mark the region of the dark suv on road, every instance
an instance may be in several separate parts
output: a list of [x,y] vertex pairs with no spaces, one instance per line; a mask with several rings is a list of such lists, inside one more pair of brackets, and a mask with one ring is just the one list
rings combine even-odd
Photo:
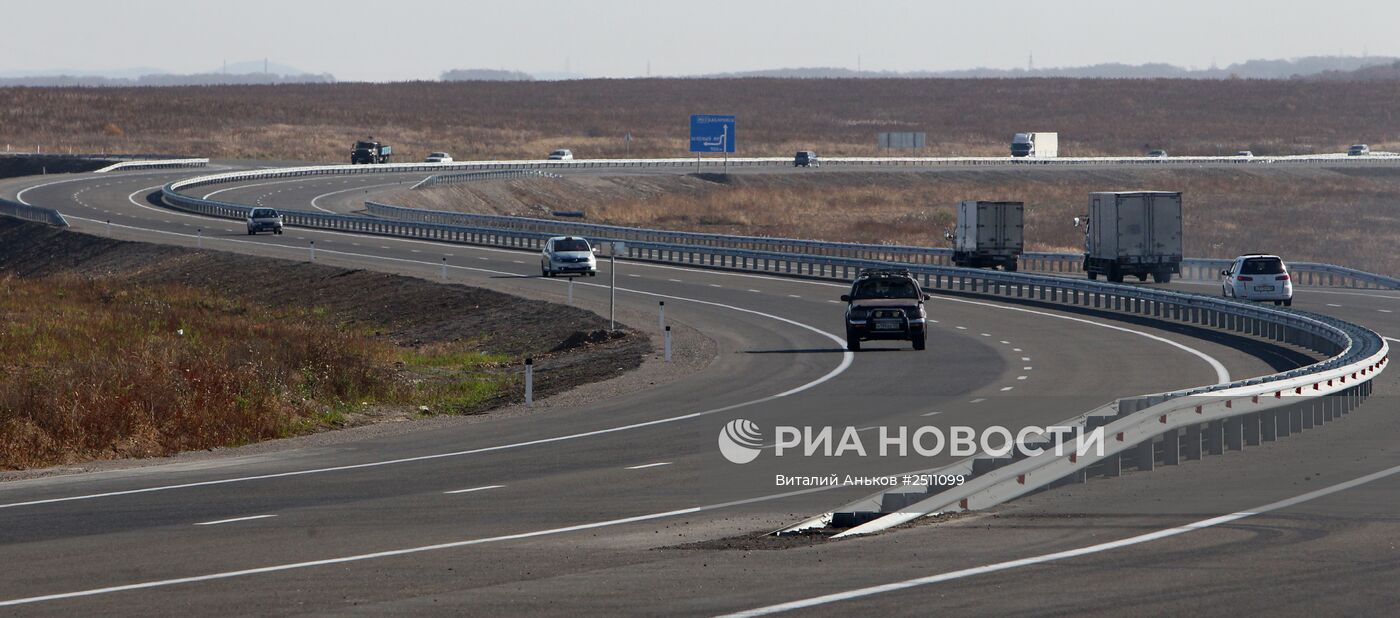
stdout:
[[925,301],[930,297],[922,291],[916,279],[908,271],[889,269],[866,269],[853,282],[850,294],[840,296],[841,300],[848,303],[845,315],[847,350],[859,351],[863,340],[911,340],[914,350],[925,350],[927,339]]
[[794,161],[794,167],[818,167],[820,166],[818,158],[816,153],[812,151],[799,151],[795,154]]

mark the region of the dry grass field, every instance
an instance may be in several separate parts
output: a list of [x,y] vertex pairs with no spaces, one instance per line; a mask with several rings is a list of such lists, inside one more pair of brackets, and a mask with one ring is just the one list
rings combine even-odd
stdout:
[[382,201],[424,208],[548,217],[550,210],[583,210],[590,222],[709,232],[793,237],[855,242],[945,246],[941,232],[952,227],[956,202],[965,199],[1025,201],[1027,250],[1081,251],[1082,233],[1071,225],[1073,217],[1085,213],[1089,191],[1146,189],[1183,191],[1186,204],[1185,229],[1187,254],[1194,257],[1230,257],[1252,251],[1276,252],[1291,260],[1335,263],[1394,275],[1400,273],[1396,241],[1400,233],[1400,172],[1388,170],[1292,169],[1171,169],[1117,170],[979,170],[973,171],[763,174],[733,174],[726,177],[657,176],[575,177],[482,182],[397,193]]
[[[572,148],[579,157],[686,156],[687,115],[694,113],[737,113],[739,156],[787,155],[808,147],[828,155],[876,155],[876,132],[921,131],[928,133],[928,155],[1005,155],[1011,134],[1018,131],[1059,131],[1064,155],[1131,155],[1162,147],[1175,154],[1228,154],[1247,148],[1259,154],[1336,152],[1355,142],[1400,151],[1400,115],[1386,102],[1400,98],[1400,81],[1344,83],[1246,80],[1082,80],[1060,79],[952,80],[929,79],[715,80],[636,79],[557,82],[484,82],[132,88],[0,88],[0,147],[51,152],[167,152],[216,157],[344,161],[352,141],[369,133],[394,146],[400,160],[419,160],[430,150],[448,150],[459,159],[538,158],[557,147]],[[629,149],[622,139],[628,132],[635,138]]]

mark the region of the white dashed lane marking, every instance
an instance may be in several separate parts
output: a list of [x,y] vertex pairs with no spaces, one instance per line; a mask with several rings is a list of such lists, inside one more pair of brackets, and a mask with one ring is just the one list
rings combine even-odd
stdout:
[[448,491],[442,492],[445,494],[457,494],[468,493],[492,489],[504,487],[503,485],[488,485],[490,486],[485,486],[466,489]]
[[276,517],[274,514],[267,514],[263,515],[259,515],[219,520],[204,522],[200,522],[192,525],[205,526],[246,521],[269,518]]
[[624,469],[635,470],[655,467],[671,465],[671,462],[658,462],[656,463],[646,464],[635,466],[631,466]]

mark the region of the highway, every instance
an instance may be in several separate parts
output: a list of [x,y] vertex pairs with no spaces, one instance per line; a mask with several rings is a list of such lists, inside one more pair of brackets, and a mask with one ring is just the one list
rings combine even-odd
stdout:
[[[675,549],[674,545],[775,529],[869,492],[861,487],[805,491],[772,487],[772,478],[724,462],[714,444],[723,422],[743,417],[766,425],[1016,425],[1053,423],[1117,398],[1269,373],[1307,361],[1298,350],[1214,331],[1082,311],[945,295],[930,300],[930,349],[852,354],[842,351],[840,284],[621,261],[617,266],[619,320],[659,337],[656,313],[660,300],[690,354],[685,371],[668,371],[652,358],[642,370],[658,382],[502,412],[479,422],[448,424],[313,447],[258,448],[144,466],[0,484],[0,553],[25,569],[0,580],[0,602],[24,614],[363,613],[717,614],[809,599],[814,613],[893,612],[1181,613],[1227,607],[1269,609],[1268,594],[1303,597],[1283,613],[1328,609],[1364,614],[1395,605],[1397,593],[1380,583],[1394,577],[1400,528],[1400,478],[1387,476],[1310,501],[1184,534],[1022,567],[986,568],[1006,561],[1044,556],[1247,510],[1397,467],[1395,374],[1382,374],[1375,399],[1336,425],[1266,446],[1157,472],[1055,490],[942,524],[918,525],[870,538],[777,550]],[[450,281],[564,303],[567,283],[539,278],[535,253],[297,229],[280,236],[246,237],[239,223],[172,211],[150,202],[161,184],[195,174],[183,170],[19,179],[0,183],[0,196],[61,210],[77,232],[288,259],[307,260],[314,240],[318,263],[436,278],[446,255]],[[423,177],[403,174],[308,178],[203,188],[222,200],[290,208],[352,212],[367,196]],[[1296,305],[1400,337],[1400,293],[1299,289]],[[606,263],[599,277],[575,284],[575,303],[607,315]],[[846,471],[890,472],[891,461],[842,459]],[[962,570],[969,574],[895,589],[862,589]],[[1327,606],[1306,604],[1313,581],[1332,599]]]

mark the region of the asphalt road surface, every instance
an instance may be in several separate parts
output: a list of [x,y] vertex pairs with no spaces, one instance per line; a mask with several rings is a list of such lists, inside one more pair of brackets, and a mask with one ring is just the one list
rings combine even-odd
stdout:
[[[1395,375],[1383,373],[1372,400],[1340,422],[1275,443],[1156,472],[1059,489],[945,523],[916,525],[869,538],[768,549],[694,549],[675,546],[775,529],[867,493],[869,488],[797,491],[721,459],[714,440],[723,423],[738,417],[772,425],[1020,425],[1053,423],[1119,397],[1265,374],[1303,359],[1296,350],[1184,326],[965,297],[934,296],[929,350],[917,353],[893,342],[853,356],[841,349],[841,286],[819,282],[625,262],[617,264],[619,317],[636,328],[657,331],[657,302],[665,300],[667,321],[702,338],[713,352],[684,374],[646,388],[568,405],[545,405],[475,423],[401,432],[326,446],[276,449],[0,484],[0,555],[10,567],[0,583],[0,611],[34,615],[113,614],[719,614],[797,603],[804,612],[926,614],[1308,613],[1390,614],[1400,598],[1392,585],[1400,559],[1400,464]],[[451,281],[563,303],[567,283],[539,277],[535,253],[289,228],[285,235],[247,237],[240,223],[168,211],[147,199],[163,182],[204,172],[184,170],[16,179],[0,184],[0,195],[62,211],[77,232],[305,261],[314,240],[317,262],[436,278],[447,255]],[[222,200],[299,209],[352,210],[374,191],[398,188],[407,175],[308,178],[200,188]],[[1400,337],[1400,292],[1299,289],[1296,304]],[[1332,493],[1184,532],[1106,548],[1094,546],[1243,512],[1317,491]],[[575,303],[607,315],[606,262],[599,276],[574,285]],[[839,462],[852,473],[896,472],[909,463],[871,458]],[[1377,475],[1356,487],[1337,484]]]

